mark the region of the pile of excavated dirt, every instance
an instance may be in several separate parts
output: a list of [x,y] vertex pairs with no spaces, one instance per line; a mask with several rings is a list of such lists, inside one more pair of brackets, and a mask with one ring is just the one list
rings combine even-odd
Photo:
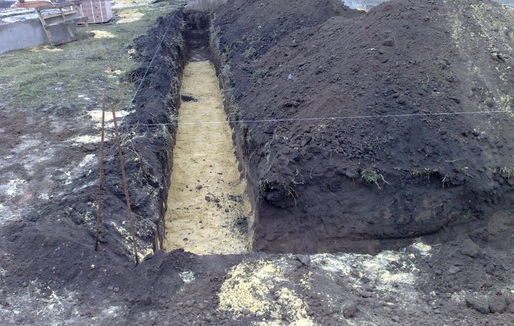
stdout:
[[258,223],[255,227],[254,249],[275,252],[319,252],[345,250],[370,252],[405,243],[398,239],[433,233],[447,226],[487,219],[495,212],[511,208],[514,203],[514,171],[513,84],[514,10],[489,1],[391,1],[378,6],[365,13],[347,9],[334,0],[316,1],[304,0],[291,4],[271,1],[232,1],[214,12],[213,30],[220,59],[219,65],[229,97],[231,115],[239,123],[234,123],[242,159],[245,163]]

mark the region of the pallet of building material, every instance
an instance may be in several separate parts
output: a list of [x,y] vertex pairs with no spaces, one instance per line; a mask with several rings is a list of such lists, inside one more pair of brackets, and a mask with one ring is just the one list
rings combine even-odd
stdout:
[[109,22],[113,17],[110,0],[81,0],[82,8],[84,15],[88,17],[88,23],[102,23]]
[[52,5],[52,2],[50,1],[40,1],[36,0],[32,1],[19,0],[15,2],[9,7],[14,8],[36,8],[38,7]]
[[[63,2],[35,8],[43,28],[51,45],[57,45],[77,40],[81,38],[89,36],[88,18],[83,13],[81,7],[81,1],[72,1],[68,2]],[[76,27],[78,23],[85,23],[88,32],[84,35],[76,35]]]

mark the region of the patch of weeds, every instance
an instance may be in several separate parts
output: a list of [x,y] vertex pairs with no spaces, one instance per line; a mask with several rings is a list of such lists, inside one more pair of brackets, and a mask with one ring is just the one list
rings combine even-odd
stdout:
[[430,177],[432,176],[436,176],[440,175],[440,170],[436,168],[423,168],[421,169],[415,169],[411,171],[411,175],[415,177],[419,176],[428,178],[427,179],[429,183],[430,181]]
[[509,166],[511,167],[503,167],[499,169],[499,171],[501,175],[502,176],[508,180],[512,177],[514,176],[514,166]]
[[249,133],[249,127],[248,125],[243,123],[239,123],[239,127],[238,136],[239,139],[245,139],[243,140],[247,143],[250,143],[252,139],[251,135]]
[[263,77],[267,72],[266,70],[262,69],[259,69],[255,70],[252,74],[252,78],[255,80],[257,80]]
[[[235,105],[236,102],[235,97],[235,89],[232,87],[231,87],[227,89],[225,93],[225,96],[227,100],[230,105]],[[235,120],[235,115],[237,114],[237,110],[236,112],[230,112],[230,116],[231,120]]]
[[253,46],[249,48],[243,53],[243,57],[247,60],[249,60],[253,58],[257,52],[257,51]]
[[[284,208],[286,207],[284,202],[281,201],[286,198],[292,198],[294,203],[294,207],[297,208],[297,199],[299,198],[298,194],[294,188],[289,184],[285,184],[279,181],[270,181],[267,179],[263,179],[259,184],[259,188],[261,195],[269,201],[273,202],[280,207]],[[280,194],[277,196],[268,197],[269,192],[277,192]]]
[[421,169],[415,169],[410,173],[414,176],[427,176],[439,174],[439,169],[428,168],[425,168]]
[[366,169],[361,171],[361,179],[369,183],[374,183],[380,190],[381,188],[379,182],[382,182],[388,184],[383,175],[374,169]]
[[222,76],[226,77],[227,79],[230,75],[230,69],[231,69],[229,64],[225,64],[223,67],[221,72]]

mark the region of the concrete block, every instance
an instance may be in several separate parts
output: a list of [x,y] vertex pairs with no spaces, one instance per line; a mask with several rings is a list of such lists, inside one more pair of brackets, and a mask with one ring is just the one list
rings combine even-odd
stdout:
[[[48,44],[49,40],[34,9],[9,9],[0,11],[0,53],[31,47]],[[55,40],[62,40],[67,39],[69,34],[65,25],[50,27]],[[58,18],[53,21],[48,19],[49,23],[56,21],[61,18]],[[75,25],[71,28],[75,31]]]

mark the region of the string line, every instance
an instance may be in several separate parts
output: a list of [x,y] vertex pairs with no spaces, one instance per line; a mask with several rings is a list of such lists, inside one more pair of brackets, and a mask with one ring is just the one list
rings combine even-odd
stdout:
[[170,123],[137,123],[131,124],[128,126],[164,126],[175,125],[177,121],[182,125],[210,124],[229,123],[238,123],[253,124],[275,122],[288,122],[303,121],[344,120],[373,119],[407,118],[410,117],[422,117],[445,116],[474,115],[506,114],[512,113],[511,111],[499,110],[486,112],[482,111],[454,112],[417,113],[403,114],[366,115],[350,116],[334,116],[322,117],[300,118],[263,119],[245,120],[206,121],[184,122],[179,122],[179,118],[172,118]]

